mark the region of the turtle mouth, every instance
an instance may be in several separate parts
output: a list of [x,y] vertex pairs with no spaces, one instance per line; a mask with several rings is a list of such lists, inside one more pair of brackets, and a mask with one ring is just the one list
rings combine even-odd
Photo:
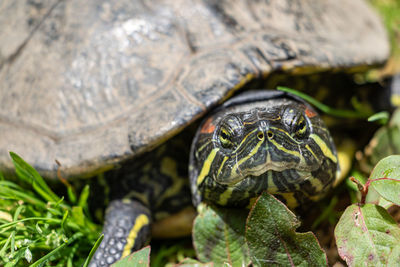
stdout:
[[230,186],[233,186],[241,182],[246,179],[251,178],[257,178],[265,174],[269,171],[281,172],[292,169],[297,171],[306,181],[310,174],[314,169],[312,166],[307,165],[296,162],[278,162],[267,160],[267,162],[263,164],[258,165],[251,168],[242,169],[237,165],[234,167],[228,180],[224,176],[223,179],[215,179],[218,183]]

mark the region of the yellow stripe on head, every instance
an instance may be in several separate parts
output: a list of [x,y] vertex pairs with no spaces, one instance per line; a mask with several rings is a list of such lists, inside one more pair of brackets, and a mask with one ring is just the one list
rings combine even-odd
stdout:
[[149,220],[148,216],[142,214],[137,217],[133,226],[131,229],[127,238],[127,243],[124,248],[121,258],[126,256],[130,255],[132,251],[131,251],[134,246],[135,243],[135,239],[137,238],[138,233],[145,225],[149,224]]
[[327,145],[319,136],[315,134],[311,134],[310,137],[311,138],[314,140],[321,150],[324,155],[330,159],[335,163],[337,163],[337,158],[333,153],[329,147]]
[[232,173],[236,173],[240,166],[242,164],[250,158],[255,155],[261,146],[263,142],[264,141],[259,141],[256,146],[252,149],[250,153],[249,153],[244,157],[239,160],[234,166],[232,170]]
[[197,179],[197,185],[200,185],[203,181],[205,177],[209,174],[212,162],[213,162],[217,152],[218,152],[219,149],[214,148],[210,153],[207,158],[204,162],[203,166],[199,175]]
[[298,151],[286,149],[282,144],[280,144],[273,139],[271,139],[270,142],[278,149],[288,154],[290,154],[296,157],[300,158],[300,153]]
[[254,138],[254,134],[256,131],[260,131],[258,129],[254,129],[245,136],[243,137],[241,141],[237,147],[234,151],[234,153],[241,153],[241,149],[242,150],[246,147],[243,144],[246,142],[249,137],[250,136]]
[[219,176],[219,174],[220,174],[225,163],[227,161],[229,157],[225,156],[222,162],[221,163],[217,173],[217,176]]
[[306,149],[312,154],[315,159],[319,159],[318,158],[312,150],[310,146],[308,144],[304,146],[306,147]]

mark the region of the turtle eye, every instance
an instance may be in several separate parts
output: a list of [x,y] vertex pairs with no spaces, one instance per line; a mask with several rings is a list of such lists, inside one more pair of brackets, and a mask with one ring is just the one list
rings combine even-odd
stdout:
[[292,137],[298,140],[301,140],[306,139],[309,134],[310,131],[307,119],[305,117],[301,111],[293,107],[288,107],[290,108],[286,108],[283,114],[283,119],[284,123],[286,126],[288,131]]
[[293,131],[294,137],[298,138],[299,139],[303,139],[307,136],[308,132],[307,122],[303,115],[302,114],[298,116],[297,119],[293,125]]
[[219,142],[222,147],[223,148],[232,150],[238,143],[239,140],[242,134],[242,123],[240,119],[236,116],[232,115],[228,115],[221,120],[217,134],[217,138]]
[[220,129],[218,136],[219,141],[222,147],[228,149],[233,147],[234,145],[232,139],[232,133],[226,127],[222,126]]

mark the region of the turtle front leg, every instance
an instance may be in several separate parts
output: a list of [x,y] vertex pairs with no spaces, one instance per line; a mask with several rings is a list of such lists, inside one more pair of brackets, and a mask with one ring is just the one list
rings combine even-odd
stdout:
[[127,199],[118,199],[111,202],[106,211],[105,217],[105,221],[103,230],[104,238],[91,261],[89,267],[99,267],[108,266],[137,250],[149,243],[151,235],[151,214],[149,209],[139,201]]

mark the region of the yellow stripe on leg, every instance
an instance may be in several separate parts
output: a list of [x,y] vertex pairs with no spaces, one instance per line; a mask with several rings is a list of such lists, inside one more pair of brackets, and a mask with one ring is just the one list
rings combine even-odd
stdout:
[[134,246],[135,242],[135,240],[137,237],[138,232],[146,225],[149,224],[149,219],[146,215],[142,214],[137,217],[133,226],[131,229],[127,238],[127,243],[124,248],[121,258],[127,256],[131,254],[131,251]]

